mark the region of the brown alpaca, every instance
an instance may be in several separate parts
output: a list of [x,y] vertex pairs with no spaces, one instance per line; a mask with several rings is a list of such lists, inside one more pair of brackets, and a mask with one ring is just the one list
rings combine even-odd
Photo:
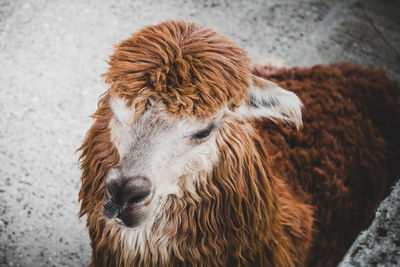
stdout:
[[[333,266],[337,264],[361,229],[366,226],[374,210],[399,172],[396,162],[400,157],[400,142],[396,135],[400,130],[400,90],[397,84],[389,81],[381,72],[345,64],[305,68],[279,69],[269,66],[255,66],[251,71],[246,53],[222,36],[208,29],[184,22],[169,21],[155,26],[146,27],[119,45],[110,60],[110,70],[104,75],[111,88],[100,99],[94,122],[81,147],[82,186],[79,196],[81,203],[80,217],[86,214],[93,252],[90,266]],[[297,131],[302,124],[301,109],[303,103],[303,128]]]

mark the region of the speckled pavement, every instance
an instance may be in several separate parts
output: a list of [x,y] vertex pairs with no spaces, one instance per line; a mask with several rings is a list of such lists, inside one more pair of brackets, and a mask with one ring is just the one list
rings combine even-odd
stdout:
[[328,0],[317,1],[307,0],[206,1],[184,0],[170,1],[140,0],[97,1],[73,0],[69,1],[19,0],[0,0],[0,266],[86,266],[90,257],[90,247],[84,219],[76,217],[79,208],[77,197],[80,185],[80,173],[75,152],[91,123],[89,116],[95,111],[98,96],[107,89],[100,75],[106,71],[106,58],[113,53],[113,46],[147,24],[155,24],[166,19],[182,19],[210,27],[228,36],[237,44],[246,49],[255,63],[262,63],[271,57],[279,58],[288,66],[306,66],[343,60],[384,69],[392,79],[400,80],[400,2],[393,0],[340,1]]

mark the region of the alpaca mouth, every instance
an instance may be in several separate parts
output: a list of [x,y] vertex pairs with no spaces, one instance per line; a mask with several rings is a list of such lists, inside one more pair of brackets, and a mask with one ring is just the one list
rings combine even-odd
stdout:
[[102,212],[103,216],[118,223],[120,225],[131,228],[136,227],[146,220],[148,213],[146,210],[146,207],[139,203],[123,205],[114,204],[111,200],[107,200],[103,206]]

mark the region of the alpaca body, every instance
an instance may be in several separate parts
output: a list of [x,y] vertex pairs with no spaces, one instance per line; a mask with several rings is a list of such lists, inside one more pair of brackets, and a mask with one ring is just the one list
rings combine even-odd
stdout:
[[284,88],[295,92],[302,100],[305,106],[303,113],[303,129],[297,133],[290,127],[282,127],[269,122],[258,123],[258,127],[275,164],[274,171],[296,190],[309,195],[309,201],[315,209],[315,228],[313,245],[310,260],[310,266],[336,266],[361,230],[367,227],[377,206],[384,197],[400,172],[397,163],[400,157],[399,139],[396,135],[400,130],[400,92],[398,84],[387,79],[381,71],[343,63],[326,66],[316,66],[312,68],[303,68],[279,69],[269,66],[257,66],[252,70],[257,75],[276,82]]
[[[279,69],[257,66],[252,71],[265,80],[251,74],[245,52],[211,30],[182,22],[171,21],[144,29],[119,45],[110,61],[110,70],[105,75],[111,86],[100,100],[94,123],[81,146],[82,187],[80,193],[81,208],[80,215],[88,214],[87,224],[93,250],[91,266],[333,266],[338,262],[361,229],[366,225],[379,201],[383,198],[398,171],[394,163],[399,159],[399,142],[394,134],[399,130],[398,87],[379,72],[345,64],[307,69]],[[301,110],[304,103],[304,127],[297,131],[302,124]]]

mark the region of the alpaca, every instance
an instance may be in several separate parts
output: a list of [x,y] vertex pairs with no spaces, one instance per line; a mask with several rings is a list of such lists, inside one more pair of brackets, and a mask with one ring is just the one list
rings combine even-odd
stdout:
[[100,99],[94,116],[95,120],[79,149],[81,153],[82,183],[79,198],[81,205],[80,216],[86,215],[92,250],[91,266],[333,266],[338,263],[361,229],[366,226],[380,200],[384,197],[399,171],[400,141],[395,135],[400,129],[400,90],[397,84],[388,80],[381,72],[344,63],[308,68],[279,68],[271,66],[251,66],[246,53],[224,37],[209,29],[180,21],[169,21],[146,27],[118,45],[109,61],[110,67],[105,76],[110,87]]

